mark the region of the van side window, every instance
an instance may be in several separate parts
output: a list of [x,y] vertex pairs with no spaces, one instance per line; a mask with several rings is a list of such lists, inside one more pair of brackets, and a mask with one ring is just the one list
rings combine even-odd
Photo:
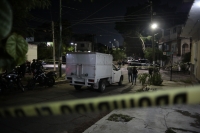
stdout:
[[118,70],[113,64],[112,67],[113,65],[113,70],[118,71]]

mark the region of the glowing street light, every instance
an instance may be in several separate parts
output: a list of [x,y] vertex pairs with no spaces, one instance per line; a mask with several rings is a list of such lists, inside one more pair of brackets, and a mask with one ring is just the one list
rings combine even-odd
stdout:
[[153,23],[151,26],[152,29],[155,29],[159,26],[155,23]]

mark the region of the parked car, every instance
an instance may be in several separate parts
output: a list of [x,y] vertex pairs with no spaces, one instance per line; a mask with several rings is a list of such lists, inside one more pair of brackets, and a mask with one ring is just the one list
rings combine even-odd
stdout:
[[138,60],[130,60],[132,61],[128,61],[129,66],[130,65],[134,63],[139,63]]
[[141,69],[148,69],[148,68],[150,65],[150,63],[148,59],[139,59],[138,61],[141,65]]
[[127,60],[127,64],[131,64],[129,63],[133,61],[134,60]]

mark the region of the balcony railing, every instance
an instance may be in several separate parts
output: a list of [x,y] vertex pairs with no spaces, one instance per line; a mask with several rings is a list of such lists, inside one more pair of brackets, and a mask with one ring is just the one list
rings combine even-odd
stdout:
[[173,34],[169,35],[161,37],[161,40],[160,38],[159,43],[162,43],[171,41],[177,39],[177,34]]

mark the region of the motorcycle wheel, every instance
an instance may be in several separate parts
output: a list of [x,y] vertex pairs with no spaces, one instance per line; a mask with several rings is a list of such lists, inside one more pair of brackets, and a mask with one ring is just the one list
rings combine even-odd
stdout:
[[34,80],[33,79],[29,80],[29,81],[27,85],[27,88],[30,90],[34,90],[36,84]]
[[47,86],[50,87],[52,87],[53,86],[55,82],[54,78],[48,78],[47,82]]

